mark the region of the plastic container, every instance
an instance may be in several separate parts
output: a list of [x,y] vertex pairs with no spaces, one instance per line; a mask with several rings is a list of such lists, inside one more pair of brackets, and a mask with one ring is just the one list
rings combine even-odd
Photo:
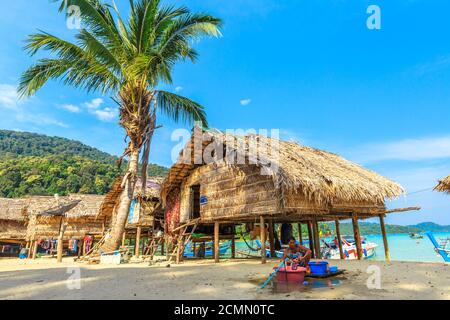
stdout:
[[306,272],[307,269],[302,267],[298,267],[297,270],[292,270],[291,266],[287,266],[286,271],[284,267],[279,270],[276,276],[276,278],[278,282],[299,282],[303,283],[305,278]]
[[311,273],[315,275],[325,275],[329,273],[329,263],[324,261],[321,261],[317,262],[309,262],[309,266],[311,270]]
[[335,273],[338,272],[338,267],[336,266],[332,266],[329,268],[329,272],[331,273]]

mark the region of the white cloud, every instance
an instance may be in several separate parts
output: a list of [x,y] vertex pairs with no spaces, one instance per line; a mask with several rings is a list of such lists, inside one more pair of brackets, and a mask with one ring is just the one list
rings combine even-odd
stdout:
[[99,98],[96,98],[89,102],[86,102],[85,105],[88,109],[92,109],[94,110],[100,107],[103,103],[104,102],[103,99]]
[[17,121],[26,123],[30,123],[38,125],[47,125],[58,126],[64,128],[68,128],[69,126],[63,122],[43,114],[33,114],[22,112],[21,112],[17,114],[16,119]]
[[178,86],[175,88],[175,92],[179,93],[180,92],[184,89],[182,88],[184,87]]
[[240,103],[242,106],[246,106],[250,104],[252,101],[251,99],[244,99],[240,101]]
[[81,108],[75,105],[71,104],[65,104],[61,106],[61,109],[63,109],[72,113],[79,113],[81,112]]
[[2,107],[8,109],[17,109],[17,107],[19,103],[18,95],[16,87],[8,84],[0,84],[0,107]]
[[95,110],[94,112],[97,117],[99,120],[107,122],[112,121],[116,118],[117,114],[117,111],[114,109],[109,108],[105,108],[101,110]]
[[450,136],[443,136],[441,137],[408,139],[397,141],[383,143],[364,145],[352,151],[352,158],[357,161],[363,163],[371,163],[389,160],[418,161],[425,160],[450,158]]

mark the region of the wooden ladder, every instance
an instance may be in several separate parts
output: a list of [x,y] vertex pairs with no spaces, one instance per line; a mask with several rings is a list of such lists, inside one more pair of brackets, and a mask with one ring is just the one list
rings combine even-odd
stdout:
[[[187,244],[191,241],[192,237],[195,232],[198,225],[199,219],[195,219],[188,223],[177,228],[172,231],[174,232],[178,232],[178,236],[177,243],[173,249],[172,254],[171,252],[168,262],[169,264],[175,256],[176,265],[182,261],[185,248]],[[187,229],[192,226],[192,230],[189,232],[187,232]]]
[[144,256],[148,256],[150,260],[153,260],[153,258],[155,254],[162,242],[164,238],[163,236],[162,236],[154,238],[153,236],[151,242],[148,244],[144,252]]

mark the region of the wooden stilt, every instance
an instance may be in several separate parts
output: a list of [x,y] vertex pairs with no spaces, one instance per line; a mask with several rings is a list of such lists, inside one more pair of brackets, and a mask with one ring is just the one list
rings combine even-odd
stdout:
[[219,243],[220,239],[219,236],[220,226],[219,222],[215,222],[214,227],[214,253],[215,263],[219,263],[220,259],[220,254]]
[[28,258],[29,260],[32,256],[34,244],[34,241],[32,240],[30,240],[30,245],[28,253]]
[[140,244],[141,232],[141,228],[139,225],[136,230],[136,234],[135,251],[135,256],[137,259],[140,255]]
[[307,225],[308,229],[309,248],[312,252],[312,258],[316,258],[314,246],[313,233],[312,221],[308,221]]
[[236,229],[234,225],[233,226],[233,231],[231,246],[231,258],[234,259],[236,258],[236,250],[235,239]]
[[270,250],[270,254],[271,258],[272,258],[276,257],[275,248],[274,230],[274,224],[272,220],[270,221],[269,222],[269,238]]
[[84,240],[80,239],[79,238],[77,245],[77,252],[78,258],[80,258],[82,253],[82,241]]
[[82,251],[82,255],[85,256],[86,254],[86,244],[85,237],[87,236],[84,236],[83,239]]
[[57,247],[57,261],[58,263],[62,263],[63,249],[63,244],[64,234],[66,227],[65,223],[64,225],[63,217],[61,217],[59,234],[58,238]]
[[387,262],[390,262],[391,260],[389,248],[386,231],[385,226],[384,216],[382,215],[379,216],[380,220],[380,224],[383,240],[385,254],[385,258]]
[[33,243],[33,249],[32,258],[33,260],[36,259],[37,252],[38,246],[38,244],[36,240]]
[[314,217],[313,221],[313,225],[314,231],[313,229],[314,238],[315,254],[317,259],[322,259],[322,257],[320,247],[320,237],[317,219]]
[[342,246],[342,241],[340,229],[340,224],[339,220],[335,220],[336,236],[337,238],[339,251],[340,255],[340,259],[344,260],[345,258],[345,257]]
[[265,220],[263,216],[260,216],[260,231],[261,249],[261,260],[262,264],[266,264],[267,257],[266,254],[266,235]]
[[363,251],[361,241],[360,231],[359,229],[358,218],[357,214],[353,214],[352,217],[353,230],[354,232],[355,243],[357,251],[357,256],[358,260],[362,260],[363,258]]
[[124,247],[125,246],[126,236],[126,230],[124,230],[122,237],[122,241],[121,246]]
[[303,245],[302,232],[302,224],[300,223],[296,224],[298,225],[298,236],[300,245]]
[[165,237],[162,238],[161,247],[161,256],[164,256],[165,254]]

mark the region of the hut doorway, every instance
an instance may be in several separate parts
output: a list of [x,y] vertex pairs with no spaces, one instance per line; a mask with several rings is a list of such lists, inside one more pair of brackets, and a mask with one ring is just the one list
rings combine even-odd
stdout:
[[190,211],[190,219],[195,219],[200,218],[200,185],[192,185],[190,189],[191,207],[190,205],[191,210]]

